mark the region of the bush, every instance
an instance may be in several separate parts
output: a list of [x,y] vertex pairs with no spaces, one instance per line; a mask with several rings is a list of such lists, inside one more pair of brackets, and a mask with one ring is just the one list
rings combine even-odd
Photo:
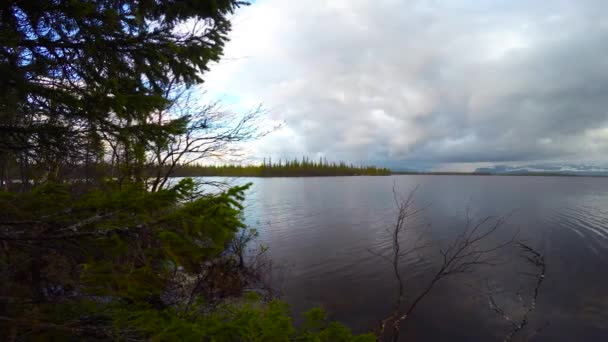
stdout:
[[246,228],[241,220],[243,194],[249,185],[235,187],[217,195],[189,199],[195,185],[189,178],[168,189],[150,192],[138,183],[120,186],[110,182],[99,187],[82,191],[77,184],[47,184],[27,193],[1,193],[0,198],[2,209],[0,239],[2,243],[0,266],[4,281],[0,284],[1,306],[0,334],[13,338],[40,339],[116,340],[149,339],[162,341],[177,340],[242,341],[284,341],[296,339],[306,341],[364,341],[372,339],[370,335],[355,337],[343,326],[329,322],[319,309],[309,312],[306,326],[299,332],[293,327],[286,304],[276,301],[265,302],[244,290],[256,286],[257,277],[230,247],[238,232]]

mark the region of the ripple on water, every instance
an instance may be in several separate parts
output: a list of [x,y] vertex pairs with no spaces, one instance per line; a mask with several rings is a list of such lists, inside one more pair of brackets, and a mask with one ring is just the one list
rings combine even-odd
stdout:
[[552,214],[548,219],[549,223],[555,228],[565,229],[575,234],[580,241],[586,247],[593,253],[598,256],[605,255],[608,248],[608,212],[591,206],[577,206],[575,207],[566,207],[553,210]]

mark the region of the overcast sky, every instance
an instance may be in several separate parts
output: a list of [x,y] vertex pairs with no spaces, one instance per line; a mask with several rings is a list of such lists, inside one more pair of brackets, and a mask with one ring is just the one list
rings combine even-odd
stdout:
[[204,85],[210,92],[243,109],[261,102],[269,111],[268,118],[286,123],[281,130],[253,145],[256,156],[288,157],[325,155],[328,159],[371,163],[400,167],[465,170],[492,164],[571,163],[607,164],[608,160],[608,7],[608,1],[454,0],[429,1],[387,0],[259,0],[249,7],[239,10],[223,62],[212,67]]

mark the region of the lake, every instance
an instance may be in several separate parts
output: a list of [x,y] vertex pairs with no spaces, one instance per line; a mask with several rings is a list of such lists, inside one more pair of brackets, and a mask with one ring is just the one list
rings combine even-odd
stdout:
[[[425,209],[416,223],[429,225],[429,229],[413,228],[417,235],[435,246],[401,261],[401,272],[409,279],[406,288],[409,299],[421,290],[438,267],[437,250],[464,228],[467,206],[473,218],[509,214],[508,222],[492,237],[492,243],[508,239],[518,232],[518,237],[544,254],[547,267],[546,280],[541,287],[537,308],[530,317],[528,327],[517,337],[539,341],[607,340],[608,334],[608,178],[497,176],[447,176],[403,175],[382,177],[273,178],[237,179],[238,183],[250,181],[254,183],[247,195],[245,214],[246,222],[260,231],[259,243],[268,246],[274,265],[274,281],[295,314],[316,305],[325,308],[333,319],[342,321],[360,332],[375,328],[380,320],[388,315],[395,300],[397,285],[389,263],[370,252],[387,250],[391,246],[386,229],[395,219],[392,189],[394,185],[405,193],[418,185],[414,206]],[[516,247],[501,250],[498,264],[491,267],[481,267],[472,273],[445,278],[421,303],[404,327],[406,334],[402,339],[467,341],[502,340],[510,328],[508,323],[489,307],[487,295],[488,288],[493,288],[494,297],[513,318],[523,311],[516,292],[531,290],[531,277],[526,275],[527,266]]]

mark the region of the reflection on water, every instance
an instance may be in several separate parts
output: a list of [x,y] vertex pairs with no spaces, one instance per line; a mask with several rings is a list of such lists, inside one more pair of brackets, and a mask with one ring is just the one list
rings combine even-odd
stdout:
[[554,226],[569,230],[576,234],[581,239],[580,243],[585,244],[586,247],[598,257],[603,257],[608,256],[606,249],[608,248],[608,211],[604,211],[598,208],[587,205],[580,205],[576,207],[565,207],[555,210],[554,214],[548,218],[549,222]]
[[[419,206],[428,205],[422,219],[432,227],[424,237],[438,244],[445,243],[464,226],[465,208],[470,205],[473,215],[480,217],[513,213],[500,238],[507,238],[519,229],[520,237],[544,253],[548,265],[547,278],[539,298],[539,306],[531,319],[531,332],[548,323],[542,331],[530,338],[540,341],[603,340],[608,339],[608,276],[605,272],[608,265],[608,178],[456,176],[393,176],[379,177],[238,179],[238,182],[252,181],[254,185],[247,195],[246,222],[260,230],[260,242],[270,247],[271,255],[282,276],[279,285],[295,313],[317,305],[325,307],[334,318],[341,320],[362,331],[372,328],[387,314],[394,299],[395,284],[388,263],[370,254],[369,249],[379,250],[389,247],[385,229],[393,219],[392,183],[404,191],[420,185],[416,199]],[[421,340],[493,340],[501,336],[507,327],[490,309],[478,290],[487,278],[505,289],[516,289],[522,282],[519,261],[516,254],[506,255],[506,263],[474,275],[450,278],[433,291],[408,323],[409,337]],[[412,294],[421,288],[436,265],[430,251],[430,256],[411,256],[403,261],[403,268],[410,280],[407,288]]]

